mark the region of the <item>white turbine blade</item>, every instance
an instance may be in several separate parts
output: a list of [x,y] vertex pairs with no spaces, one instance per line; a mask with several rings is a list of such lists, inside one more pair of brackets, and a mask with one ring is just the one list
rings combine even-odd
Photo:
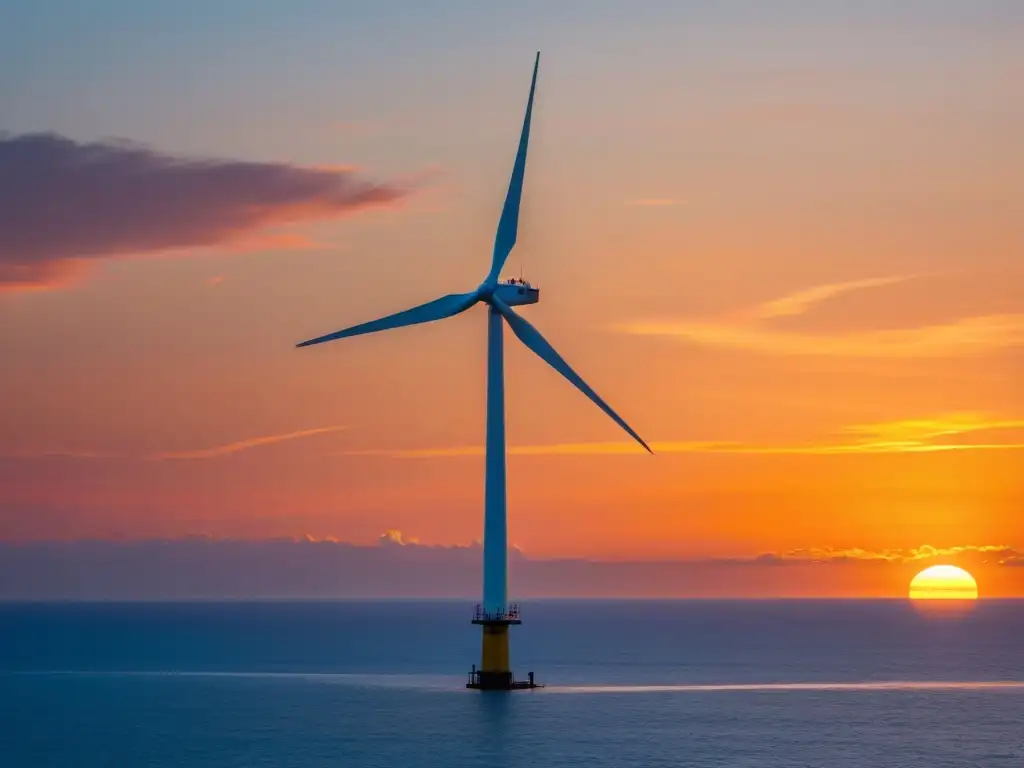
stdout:
[[526,320],[517,314],[507,304],[492,295],[488,300],[504,317],[519,340],[585,394],[610,417],[642,446],[653,455],[651,448],[567,363],[543,336]]
[[533,104],[539,64],[539,51],[536,56],[531,85],[520,141],[506,197],[496,233],[491,269],[485,282],[492,284],[496,282],[508,256],[516,243],[520,205],[522,194]]
[[479,295],[475,291],[467,294],[451,294],[421,305],[378,319],[299,343],[296,347],[303,347],[354,336],[439,320],[461,313],[479,301]]

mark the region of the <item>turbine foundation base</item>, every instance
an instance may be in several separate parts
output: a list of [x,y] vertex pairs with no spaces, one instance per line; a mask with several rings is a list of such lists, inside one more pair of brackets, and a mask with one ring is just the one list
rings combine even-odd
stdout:
[[497,612],[487,613],[478,605],[473,618],[473,624],[480,625],[482,630],[481,665],[479,669],[474,664],[466,688],[480,690],[505,691],[531,689],[542,687],[535,682],[533,672],[529,673],[528,680],[516,680],[510,669],[509,658],[509,626],[521,623],[518,606],[514,605]]
[[528,690],[545,687],[535,682],[534,673],[530,672],[527,680],[516,680],[510,671],[500,672],[488,672],[474,668],[465,687],[471,689],[489,691],[503,691]]

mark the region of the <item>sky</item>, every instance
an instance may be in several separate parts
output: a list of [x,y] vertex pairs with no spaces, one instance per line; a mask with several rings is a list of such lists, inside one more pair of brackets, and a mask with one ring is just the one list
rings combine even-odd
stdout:
[[[969,557],[982,595],[1024,595],[1024,568],[1007,568],[1024,546],[1024,99],[1024,8],[1015,2],[714,3],[631,1],[481,3],[465,1],[140,3],[7,0],[0,8],[0,482],[0,540],[10,543],[89,539],[329,540],[375,549],[385,530],[424,547],[470,547],[482,534],[486,311],[478,308],[448,321],[297,350],[296,342],[477,285],[485,274],[518,137],[535,50],[542,54],[518,240],[505,271],[541,287],[541,302],[522,312],[656,451],[649,457],[572,386],[505,334],[510,540],[531,560],[686,563],[850,560],[807,577],[823,595],[904,594],[911,573],[870,570],[876,560],[914,565]],[[703,573],[689,592],[717,594],[725,578]],[[637,578],[657,592],[658,575]]]

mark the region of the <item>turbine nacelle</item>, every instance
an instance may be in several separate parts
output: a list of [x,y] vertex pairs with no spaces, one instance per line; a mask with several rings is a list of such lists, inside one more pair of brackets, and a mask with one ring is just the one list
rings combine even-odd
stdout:
[[508,306],[515,306],[539,303],[539,289],[524,280],[512,278],[508,280],[498,282],[488,295],[498,299]]

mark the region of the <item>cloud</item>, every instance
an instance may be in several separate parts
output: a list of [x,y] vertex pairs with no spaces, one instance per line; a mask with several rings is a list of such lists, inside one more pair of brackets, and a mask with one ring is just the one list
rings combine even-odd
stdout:
[[932,444],[939,439],[981,432],[1024,429],[1024,419],[1000,419],[979,413],[961,412],[928,418],[900,420],[875,424],[851,426],[844,429],[847,434],[860,436],[868,441],[868,445],[879,443],[886,445],[905,445]]
[[43,449],[26,449],[12,450],[0,452],[0,456],[9,459],[23,459],[27,460],[42,459],[104,460],[132,458],[128,455],[113,452],[84,449]]
[[817,304],[849,292],[898,284],[910,280],[913,276],[890,276],[816,286],[769,301],[740,313],[738,317],[728,318],[636,321],[615,326],[615,330],[628,334],[676,338],[707,346],[782,355],[887,358],[964,356],[990,353],[994,349],[1024,345],[1024,313],[994,314],[965,317],[949,322],[914,328],[869,330],[835,334],[819,334],[782,330],[769,326],[765,321],[804,314]]
[[155,460],[182,460],[215,458],[262,446],[328,433],[344,430],[346,426],[328,426],[272,435],[261,436],[209,448],[156,454],[148,457]]
[[1022,552],[1008,545],[967,545],[947,547],[935,547],[928,544],[915,548],[869,550],[858,548],[812,548],[796,549],[781,553],[764,553],[753,562],[770,562],[778,564],[808,563],[835,564],[855,562],[871,562],[905,564],[939,559],[948,560],[962,558],[991,560],[1000,565],[1014,564],[1024,559]]
[[410,191],[406,187],[364,181],[349,167],[310,167],[281,163],[177,157],[123,141],[82,143],[54,134],[0,135],[0,290],[60,285],[78,276],[90,260],[233,244],[268,236],[271,244],[296,243],[298,235],[275,235],[267,229],[294,222],[337,218],[369,207],[394,205]]
[[[408,535],[397,529],[388,529],[377,538],[377,546],[384,548],[400,548],[408,550],[428,550],[432,551],[451,550],[479,550],[482,546],[481,541],[475,540],[467,544],[423,544],[416,538]],[[519,548],[509,545],[509,554],[520,552]]]
[[419,544],[417,540],[413,538],[406,540],[400,530],[389,529],[378,538],[378,546],[399,546],[414,545]]
[[[477,601],[481,574],[480,544],[442,546],[416,544],[394,531],[376,544],[358,545],[327,537],[303,536],[297,539],[237,540],[198,536],[170,539],[0,542],[0,600],[94,599],[287,598],[455,597]],[[1023,563],[1021,550],[999,544],[884,550],[813,548],[737,558],[611,561],[576,558],[539,559],[517,554],[509,559],[510,578],[518,597],[768,597],[905,596],[903,573],[939,561],[956,561],[983,575],[1001,566]],[[1002,595],[1024,594],[1017,567],[1002,572],[1010,578],[1002,588]],[[986,595],[999,595],[994,584]]]
[[344,430],[348,426],[326,426],[278,434],[260,436],[211,447],[178,451],[161,452],[149,454],[135,454],[87,450],[57,449],[28,450],[2,453],[5,458],[26,459],[49,459],[53,458],[95,460],[141,460],[158,461],[181,460],[196,460],[216,458],[263,446]]
[[775,331],[756,327],[722,323],[688,322],[641,322],[619,326],[619,330],[630,334],[673,337],[705,345],[775,354],[794,355],[879,358],[940,357],[985,354],[997,348],[1006,348],[1024,344],[1024,314],[970,317],[950,323],[917,328],[870,331],[833,335],[822,335]]
[[[832,442],[780,445],[762,445],[725,441],[679,441],[651,442],[655,454],[824,455],[882,454],[980,450],[1024,450],[1024,440],[954,442],[949,439],[980,433],[1005,432],[1024,429],[1024,419],[999,419],[976,413],[954,413],[930,418],[902,420],[870,425],[856,425],[844,428],[841,432],[847,439]],[[514,456],[542,456],[563,455],[572,456],[633,454],[644,455],[643,450],[630,441],[508,446],[507,453]],[[418,449],[370,449],[347,451],[340,455],[412,459],[458,458],[484,455],[484,446],[458,446]]]
[[[845,427],[839,431],[840,438],[832,441],[786,444],[751,444],[734,441],[656,441],[651,444],[656,454],[808,455],[855,455],[896,454],[991,450],[1024,450],[1024,437],[1012,439],[1015,432],[1024,431],[1024,419],[998,418],[981,413],[961,412],[921,418]],[[251,438],[212,447],[138,455],[86,449],[40,449],[3,453],[4,457],[20,459],[149,460],[153,461],[210,459],[229,455],[252,448],[344,430],[347,426],[327,426]],[[631,441],[509,445],[506,452],[512,456],[583,456],[646,455],[641,448]],[[479,445],[418,448],[374,448],[347,450],[331,456],[407,459],[446,459],[484,456],[484,447]],[[1011,439],[993,439],[1001,434],[1011,435]],[[976,438],[982,433],[991,437],[983,441]],[[399,533],[398,537],[393,543],[404,543]]]
[[897,284],[912,279],[908,276],[892,276],[821,285],[797,292],[765,303],[754,310],[754,316],[761,319],[768,319],[777,317],[801,315],[814,305],[839,295],[854,291]]
[[333,536],[328,536],[318,537],[311,534],[306,534],[302,537],[302,541],[309,543],[327,543],[336,544],[341,543],[341,540]]

